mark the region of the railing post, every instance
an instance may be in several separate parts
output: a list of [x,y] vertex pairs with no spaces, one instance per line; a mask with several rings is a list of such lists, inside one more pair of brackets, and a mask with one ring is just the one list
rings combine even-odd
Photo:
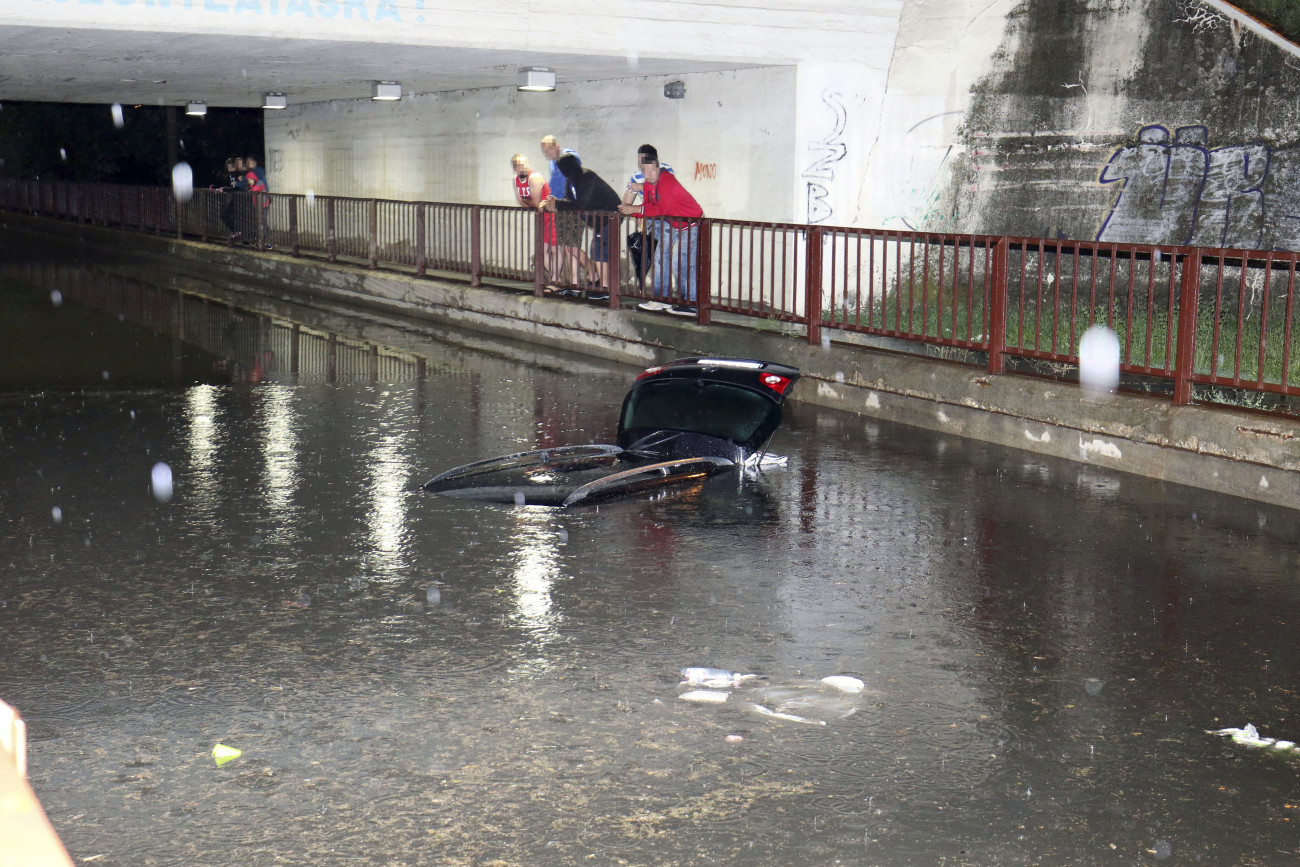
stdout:
[[993,255],[990,279],[986,283],[985,306],[989,316],[988,329],[988,369],[990,374],[1001,374],[1005,372],[1006,318],[1008,291],[1007,281],[1008,277],[1009,239],[1004,236],[993,241]]
[[533,289],[535,297],[543,297],[544,293],[545,275],[545,226],[546,213],[539,209],[535,209],[532,224],[534,242],[533,247]]
[[374,270],[378,265],[378,217],[377,200],[372,198],[368,203],[369,267]]
[[326,243],[327,261],[334,263],[337,258],[337,247],[335,217],[335,202],[334,197],[326,197],[326,218],[327,222]]
[[297,257],[300,255],[300,242],[298,212],[299,196],[293,195],[288,198],[289,210],[288,220],[289,224],[290,252],[292,256]]
[[[697,221],[696,256],[696,279],[697,295],[696,300],[697,320],[700,325],[708,325],[711,320],[711,294],[710,290],[711,280],[711,221],[702,217]],[[674,256],[678,255],[676,251],[672,251]],[[669,237],[667,231],[664,237]]]
[[1199,296],[1201,256],[1200,250],[1193,248],[1184,255],[1178,307],[1178,328],[1173,399],[1176,405],[1188,405],[1192,399],[1192,378],[1195,362],[1195,344]]
[[619,299],[622,277],[622,253],[623,245],[621,236],[622,228],[622,220],[621,215],[614,213],[607,218],[607,227],[609,270],[608,307],[612,310],[619,309]]
[[811,346],[821,343],[822,311],[822,261],[823,231],[821,226],[810,225],[806,233],[805,256],[805,313],[807,341]]
[[416,269],[417,277],[424,278],[427,272],[427,265],[426,240],[427,236],[425,203],[419,202],[416,206],[416,237],[415,241],[417,250],[416,259]]
[[473,288],[481,285],[482,258],[481,254],[482,218],[482,207],[474,204],[471,208],[471,241],[470,284]]

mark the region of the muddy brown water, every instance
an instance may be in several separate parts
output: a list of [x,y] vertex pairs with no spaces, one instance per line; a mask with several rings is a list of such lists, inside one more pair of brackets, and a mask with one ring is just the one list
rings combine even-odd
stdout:
[[[723,477],[668,495],[570,510],[487,505],[424,495],[418,484],[455,463],[547,445],[611,440],[616,408],[635,371],[581,359],[203,287],[155,288],[93,276],[69,259],[35,266],[13,250],[0,274],[0,694],[29,721],[31,780],[75,861],[106,865],[555,864],[1280,864],[1300,853],[1300,757],[1238,745],[1205,730],[1254,723],[1264,735],[1295,739],[1300,603],[1296,515],[1285,510],[798,405],[771,446],[789,465],[750,479]],[[680,668],[707,665],[756,675],[716,705],[681,701]],[[862,694],[842,694],[818,682],[837,673],[862,679]],[[173,475],[170,499],[150,481],[159,462]],[[210,755],[217,742],[243,751],[222,767]],[[763,715],[757,704],[810,722]]]

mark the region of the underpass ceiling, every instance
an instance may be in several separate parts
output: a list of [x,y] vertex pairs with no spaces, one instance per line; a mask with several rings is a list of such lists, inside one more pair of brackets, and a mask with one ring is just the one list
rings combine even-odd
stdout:
[[110,104],[179,105],[198,99],[213,107],[259,107],[264,92],[285,92],[290,105],[339,99],[369,98],[373,81],[390,80],[401,82],[404,95],[514,85],[518,67],[545,66],[556,70],[558,83],[731,70],[755,65],[641,57],[562,54],[371,43],[104,30],[0,26],[0,100]]

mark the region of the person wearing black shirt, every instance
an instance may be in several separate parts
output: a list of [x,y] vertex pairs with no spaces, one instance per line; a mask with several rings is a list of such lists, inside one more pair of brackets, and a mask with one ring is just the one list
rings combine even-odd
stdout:
[[594,232],[589,252],[591,260],[597,263],[600,276],[600,292],[588,292],[588,298],[594,300],[607,300],[610,287],[610,274],[609,261],[611,248],[607,214],[598,212],[617,212],[621,199],[609,184],[593,171],[582,166],[578,158],[571,154],[566,154],[557,160],[557,167],[568,181],[568,192],[564,199],[556,199],[553,195],[547,198],[547,209],[555,210],[589,212],[583,216]]

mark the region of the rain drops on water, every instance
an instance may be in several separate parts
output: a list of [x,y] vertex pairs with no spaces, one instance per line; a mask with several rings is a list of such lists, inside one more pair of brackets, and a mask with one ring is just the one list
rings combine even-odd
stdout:
[[169,502],[173,495],[173,480],[171,468],[165,462],[159,462],[154,465],[151,472],[151,487],[154,497],[160,502],[164,503]]
[[1119,385],[1120,347],[1118,338],[1112,330],[1103,325],[1093,325],[1084,332],[1079,342],[1079,378],[1081,386],[1093,396],[1101,396],[1114,391]]
[[187,202],[193,197],[193,171],[187,162],[181,161],[174,166],[172,171],[173,193],[178,202]]
[[118,103],[114,103],[111,107],[112,118],[114,126],[118,129],[122,129],[124,126],[124,120],[122,106]]

